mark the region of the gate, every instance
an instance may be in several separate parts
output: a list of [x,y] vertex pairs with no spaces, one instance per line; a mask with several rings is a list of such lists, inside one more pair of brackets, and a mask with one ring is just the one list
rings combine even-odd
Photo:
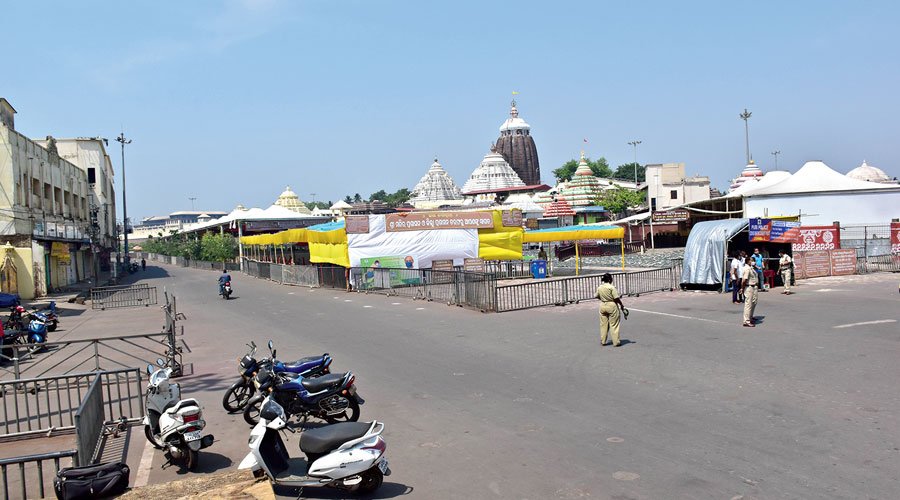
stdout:
[[98,309],[103,310],[110,308],[135,307],[157,305],[157,289],[146,284],[135,284],[133,285],[124,285],[101,287],[96,287],[91,289],[91,295],[92,309]]

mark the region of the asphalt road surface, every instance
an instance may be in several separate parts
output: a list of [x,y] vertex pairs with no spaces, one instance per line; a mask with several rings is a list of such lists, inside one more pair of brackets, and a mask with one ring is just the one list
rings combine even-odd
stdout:
[[[149,265],[143,281],[175,293],[188,319],[184,322],[194,374],[180,379],[184,395],[199,398],[216,444],[201,453],[201,471],[232,470],[247,452],[248,427],[239,415],[227,415],[219,404],[224,390],[237,379],[237,361],[251,339],[261,346],[271,337],[281,359],[331,352],[335,371],[353,370],[363,397],[362,420],[379,419],[386,423],[387,456],[393,471],[375,497],[488,499],[609,498],[623,499],[698,498],[900,498],[900,391],[900,329],[896,274],[804,280],[791,297],[772,292],[760,294],[757,329],[741,328],[741,306],[730,304],[730,294],[675,292],[624,299],[632,314],[623,324],[623,347],[599,347],[597,302],[500,314],[485,314],[443,304],[332,290],[283,286],[233,273],[235,298],[227,302],[216,296],[216,273],[166,266]],[[149,482],[182,478],[176,466],[161,470],[162,454],[150,451]],[[341,498],[342,492],[305,489],[303,497]],[[288,446],[299,454],[295,437]]]

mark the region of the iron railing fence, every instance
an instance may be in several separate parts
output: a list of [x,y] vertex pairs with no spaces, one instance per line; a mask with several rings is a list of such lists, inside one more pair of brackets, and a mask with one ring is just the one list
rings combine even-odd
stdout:
[[121,285],[101,287],[95,287],[91,289],[91,297],[92,309],[98,309],[102,310],[115,308],[149,306],[157,304],[157,288],[144,284],[135,284],[131,285]]
[[319,286],[318,271],[318,266],[312,265],[284,265],[282,268],[282,275],[280,283],[284,284],[317,287]]
[[[76,450],[63,451],[0,459],[0,490],[2,490],[4,500],[9,499],[24,500],[30,498],[45,498],[47,490],[53,491],[52,483],[57,473],[61,468],[60,460],[71,459],[70,463],[62,465],[66,467],[74,465],[77,452]],[[45,474],[44,469],[44,462],[53,461],[53,470]],[[29,493],[28,486],[37,487],[37,496]],[[11,477],[10,468],[19,473]]]
[[101,377],[98,373],[94,378],[89,387],[74,416],[74,424],[76,435],[76,463],[79,467],[94,463],[95,451],[98,447],[105,419],[104,406]]
[[868,260],[871,256],[876,258],[891,254],[890,229],[890,224],[872,224],[868,225],[859,225],[841,226],[840,239],[841,248],[846,249],[853,248],[857,250],[857,255],[858,259]]
[[104,414],[116,419],[133,420],[143,415],[143,405],[142,370],[135,368],[117,370],[79,373],[60,376],[33,378],[0,382],[1,405],[4,417],[0,442],[51,432],[64,432],[76,429],[78,410],[95,381],[105,394],[100,400]]
[[[3,364],[0,368],[0,374],[6,379],[18,379],[25,375],[36,377],[55,374],[63,375],[86,369],[98,371],[109,369],[132,368],[154,364],[157,358],[163,358],[179,375],[183,350],[191,351],[183,339],[183,328],[180,335],[168,332],[149,334],[138,334],[114,337],[47,342],[43,344],[18,344],[6,347],[12,350],[12,355],[0,354]],[[40,348],[40,351],[32,352],[34,348]]]
[[864,274],[878,272],[900,272],[900,254],[874,255],[863,257],[859,255],[861,249],[857,249],[857,274]]
[[[496,311],[502,312],[554,305],[561,305],[594,299],[602,274],[593,274],[582,276],[542,280],[525,283],[498,286],[496,292]],[[642,271],[610,273],[613,279],[613,284],[622,296],[635,296],[656,291],[675,290],[678,277],[672,268],[660,268]]]
[[462,271],[450,271],[426,269],[388,268],[369,268],[355,267],[350,269],[352,290],[363,293],[374,293],[440,302],[477,309],[486,312],[495,310],[497,278],[494,274]]
[[[519,260],[510,260],[506,261],[492,260],[484,261],[484,272],[495,275],[498,279],[508,279],[532,277],[530,265],[531,261]],[[456,270],[463,270],[458,268]]]

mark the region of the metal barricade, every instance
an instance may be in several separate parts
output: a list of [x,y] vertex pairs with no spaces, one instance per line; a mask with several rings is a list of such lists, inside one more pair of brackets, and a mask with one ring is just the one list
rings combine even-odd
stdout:
[[94,462],[95,451],[98,446],[105,419],[101,378],[98,373],[91,383],[84,398],[76,411],[74,418],[74,424],[76,432],[76,465],[81,466],[89,465]]
[[450,271],[423,269],[388,268],[351,268],[350,273],[353,290],[364,293],[377,293],[392,296],[400,296],[474,308],[485,312],[495,310],[495,292],[497,280],[496,276],[490,273],[481,273],[461,271]]
[[[33,378],[0,382],[0,399],[4,418],[0,441],[15,439],[51,432],[71,431],[77,428],[79,409],[91,391],[102,390],[105,394],[100,397],[99,404],[103,406],[101,413],[113,419],[123,418],[130,420],[141,418],[144,410],[142,379],[142,370],[135,368],[98,372],[88,372],[49,377]],[[83,417],[89,424],[94,422],[95,413],[84,413]],[[98,404],[96,400],[91,400],[90,405]]]
[[95,287],[91,289],[91,297],[92,309],[97,309],[104,310],[108,308],[115,308],[149,306],[157,304],[157,289],[146,284],[134,284],[132,285],[123,285],[100,287]]
[[283,271],[282,282],[285,284],[306,286],[313,287],[320,287],[318,276],[318,266],[312,265],[283,265]]
[[[52,481],[56,474],[61,468],[60,460],[71,457],[73,466],[77,450],[68,450],[56,452],[1,459],[0,460],[0,488],[3,494],[3,499],[9,499],[18,498],[23,500],[29,498],[35,498],[34,494],[29,494],[28,486],[37,486],[37,498],[45,498],[46,489],[52,490]],[[53,470],[45,476],[44,469],[44,462],[53,460]],[[10,482],[18,483],[13,485],[20,495],[16,496],[10,494]],[[10,467],[18,471],[17,477],[10,477]],[[25,467],[31,464],[35,464],[35,470],[30,470]]]
[[284,265],[280,264],[273,264],[269,264],[269,274],[268,279],[269,279],[278,283],[283,283],[283,271]]

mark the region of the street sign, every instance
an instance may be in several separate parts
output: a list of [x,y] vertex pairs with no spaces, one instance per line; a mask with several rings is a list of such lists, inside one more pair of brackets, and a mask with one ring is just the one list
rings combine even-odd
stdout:
[[689,220],[689,211],[682,209],[673,209],[675,210],[661,211],[654,211],[652,214],[652,220],[656,223],[675,223]]

